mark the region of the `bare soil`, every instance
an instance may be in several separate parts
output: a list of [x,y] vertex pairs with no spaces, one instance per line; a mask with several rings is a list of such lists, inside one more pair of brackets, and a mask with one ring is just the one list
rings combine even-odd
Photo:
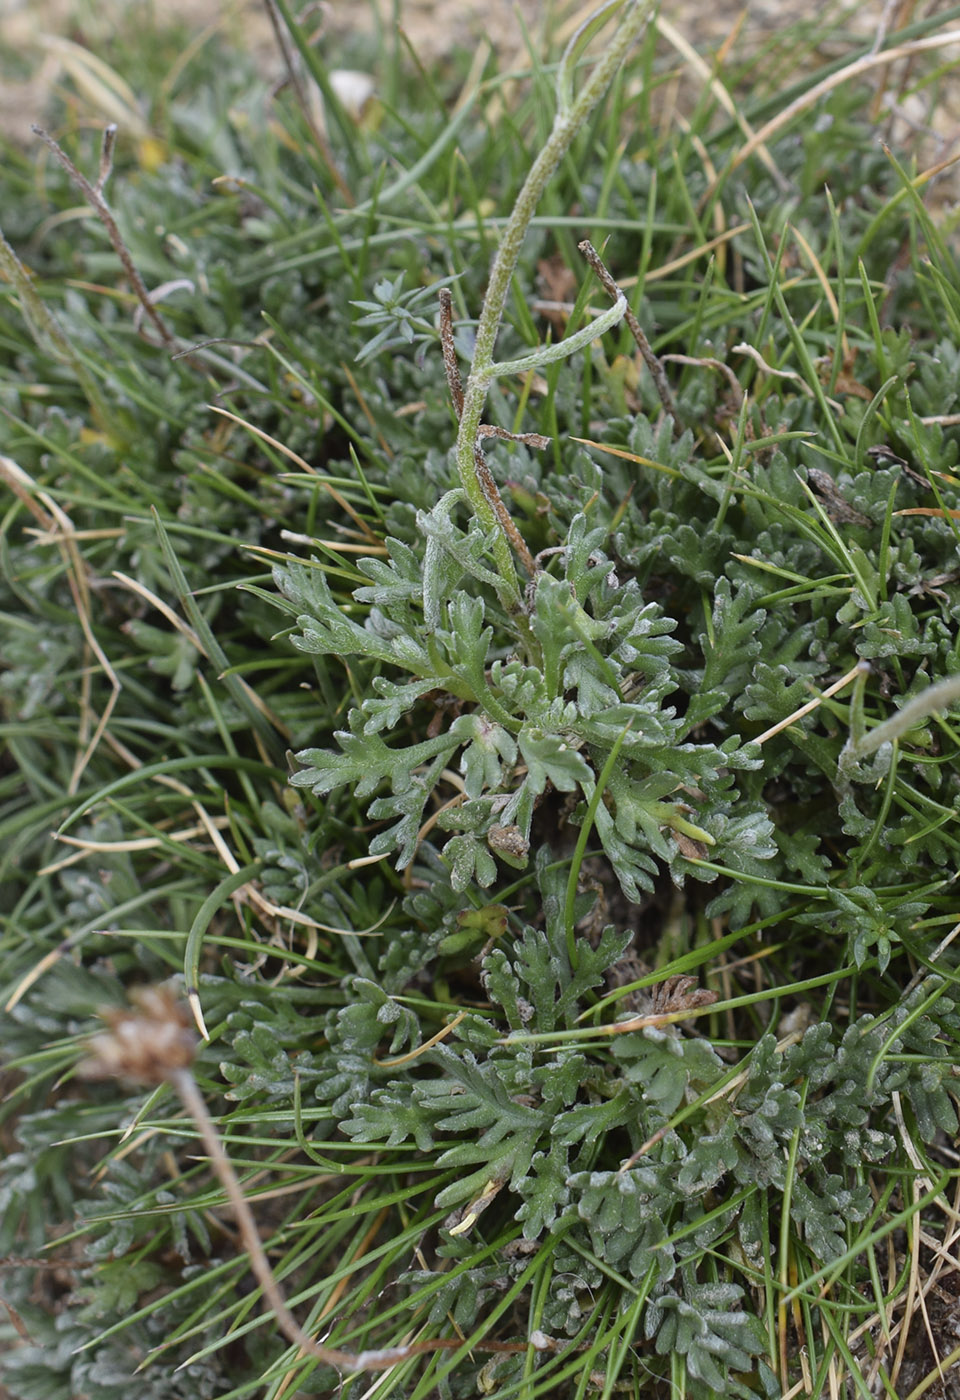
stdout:
[[[280,79],[282,63],[263,0],[33,0],[0,0],[0,136],[28,146],[33,140],[29,124],[46,120],[51,95],[59,86],[77,92],[61,45],[64,38],[81,45],[109,66],[122,26],[181,22],[197,32],[220,30],[228,41],[251,52],[266,79]],[[817,0],[662,0],[659,19],[661,51],[673,61],[677,82],[670,99],[677,111],[689,110],[713,65],[732,52],[738,60],[760,54],[775,33],[805,18],[830,31],[799,61],[811,64],[853,52],[868,37],[875,43],[921,18],[947,11],[947,0],[853,0],[829,6]],[[456,48],[480,47],[486,40],[497,50],[501,68],[525,66],[529,62],[524,28],[533,47],[542,52],[546,35],[563,38],[592,10],[598,0],[398,0],[399,21],[412,47],[426,65],[441,61]],[[960,149],[960,43],[929,52],[923,68],[941,67],[933,103],[927,87],[914,94],[910,88],[920,69],[908,58],[873,67],[862,79],[875,94],[869,108],[878,121],[878,136],[916,159],[921,170],[949,161]],[[347,35],[391,21],[394,0],[313,0],[316,31],[331,68],[337,68]],[[960,206],[960,163],[927,185],[928,206],[949,218]],[[95,124],[111,119],[88,96],[79,113]]]
[[[110,65],[112,42],[119,24],[182,21],[199,32],[214,24],[235,42],[251,49],[267,76],[279,75],[279,63],[270,25],[261,0],[127,0],[98,4],[93,0],[0,0],[0,132],[16,140],[29,140],[29,123],[43,120],[50,94],[63,77],[62,57],[48,45],[50,36],[65,37],[82,44]],[[441,58],[456,46],[472,46],[487,38],[506,61],[526,54],[519,14],[536,45],[546,27],[564,33],[593,8],[593,0],[399,0],[400,22],[415,49],[427,63]],[[820,0],[662,0],[662,17],[709,58],[734,34],[737,53],[755,51],[770,34],[807,13],[812,17],[823,10]],[[922,10],[944,8],[939,2],[923,7],[914,0],[858,0],[843,23],[847,36],[874,34],[882,24],[893,30],[917,18]],[[371,27],[377,9],[372,0],[323,0],[318,18],[334,67],[337,49],[350,29]],[[379,0],[379,14],[389,16],[392,0]],[[833,52],[842,52],[842,41],[833,40]]]

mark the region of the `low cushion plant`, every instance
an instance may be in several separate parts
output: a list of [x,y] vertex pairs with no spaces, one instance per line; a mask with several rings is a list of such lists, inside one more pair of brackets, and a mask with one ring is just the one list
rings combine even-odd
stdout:
[[[21,1400],[332,1395],[517,1397],[923,1395],[959,1358],[947,1318],[955,1292],[958,856],[960,269],[937,185],[951,174],[895,116],[903,92],[934,110],[947,11],[858,46],[843,13],[786,30],[761,51],[700,56],[641,0],[549,15],[521,73],[465,52],[429,72],[388,24],[340,49],[280,0],[269,0],[289,74],[279,93],[212,37],[119,30],[110,64],[77,45],[49,128],[6,154],[0,254],[0,563],[4,644],[0,670],[0,867],[5,1088],[0,1194],[1,1385]],[[373,71],[376,93],[359,113],[339,99],[338,66]]]

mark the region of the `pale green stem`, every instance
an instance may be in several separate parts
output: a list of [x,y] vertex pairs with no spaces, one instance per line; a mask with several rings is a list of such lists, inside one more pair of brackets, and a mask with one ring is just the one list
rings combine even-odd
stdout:
[[[488,531],[498,526],[495,512],[484,492],[475,467],[475,449],[490,381],[505,368],[494,364],[495,345],[522,244],[545,187],[577,135],[606,90],[630,48],[645,27],[653,0],[627,0],[624,18],[576,98],[569,98],[569,77],[572,61],[572,47],[567,49],[558,86],[558,109],[550,136],[531,167],[499,242],[478,324],[471,371],[466,384],[456,448],[456,461],[461,482],[476,516]],[[494,541],[494,557],[502,582],[502,600],[516,609],[521,595],[511,551],[505,532],[500,527]],[[562,342],[541,352],[541,357],[525,357],[524,363],[543,363],[569,353]],[[618,306],[614,323],[623,313],[623,307]],[[599,13],[614,8],[608,4]],[[582,29],[592,28],[592,19]]]

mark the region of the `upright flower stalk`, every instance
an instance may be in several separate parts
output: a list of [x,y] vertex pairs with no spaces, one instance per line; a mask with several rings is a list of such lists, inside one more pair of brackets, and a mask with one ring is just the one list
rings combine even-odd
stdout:
[[[461,483],[475,514],[487,530],[497,528],[493,546],[496,565],[502,582],[501,599],[511,610],[520,607],[521,595],[508,537],[480,467],[479,442],[482,415],[489,387],[494,378],[522,373],[566,357],[589,344],[620,321],[627,308],[626,298],[619,293],[613,306],[581,330],[559,342],[512,361],[495,362],[493,355],[512,279],[524,239],[546,185],[610,83],[625,56],[646,25],[653,0],[608,0],[573,35],[562,57],[557,76],[557,110],[550,136],[530,169],[502,235],[478,323],[471,370],[465,386],[456,447],[456,462]],[[623,7],[622,21],[576,97],[573,93],[574,70],[583,46],[612,13]]]

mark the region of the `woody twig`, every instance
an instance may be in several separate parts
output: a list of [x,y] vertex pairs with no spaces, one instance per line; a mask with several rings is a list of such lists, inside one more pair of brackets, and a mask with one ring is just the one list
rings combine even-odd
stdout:
[[[634,312],[627,306],[623,314],[623,318],[632,334],[647,368],[650,373],[662,405],[674,422],[674,436],[679,436],[683,429],[673,394],[662,366],[654,352]],[[579,250],[593,269],[605,291],[614,299],[623,296],[621,290],[607,269],[589,240],[583,240],[578,245]]]

